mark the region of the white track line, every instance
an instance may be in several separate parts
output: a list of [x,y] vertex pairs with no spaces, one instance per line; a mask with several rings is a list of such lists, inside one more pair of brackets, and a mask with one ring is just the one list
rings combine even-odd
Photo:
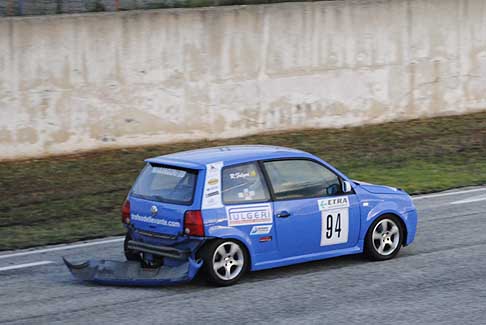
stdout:
[[27,263],[25,264],[13,265],[5,267],[0,267],[0,272],[3,271],[15,270],[18,269],[31,267],[44,265],[53,264],[55,263],[52,261],[41,261],[39,262]]
[[105,244],[112,243],[120,242],[124,240],[124,238],[115,238],[117,239],[112,239],[92,242],[77,244],[60,246],[56,247],[41,249],[29,251],[25,251],[17,253],[2,255],[0,255],[0,259],[29,255],[34,254],[38,254],[56,251],[72,249],[92,246]]
[[457,201],[450,203],[452,205],[463,204],[477,202],[481,201],[485,201],[486,200],[486,196],[482,195],[480,196],[473,197],[471,198],[462,200],[458,201]]
[[412,196],[413,200],[418,200],[427,198],[444,197],[442,196],[458,195],[482,191],[486,191],[486,187],[482,187],[484,188],[481,188],[466,190],[461,191],[449,192],[433,194],[428,194],[416,196]]

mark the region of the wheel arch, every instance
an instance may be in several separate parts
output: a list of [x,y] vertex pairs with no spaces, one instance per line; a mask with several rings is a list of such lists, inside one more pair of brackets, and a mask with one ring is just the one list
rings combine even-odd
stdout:
[[239,243],[244,249],[249,260],[247,266],[249,271],[253,268],[252,261],[253,260],[252,255],[252,247],[250,239],[246,234],[234,228],[226,227],[217,227],[220,229],[214,229],[211,233],[211,237],[207,240],[205,242],[197,251],[196,256],[200,256],[202,251],[211,243],[217,240],[226,240],[224,239],[232,240]]
[[408,230],[407,225],[402,215],[399,213],[395,211],[383,211],[380,213],[378,213],[369,218],[367,218],[366,231],[362,233],[362,238],[360,239],[364,240],[368,234],[371,228],[371,227],[376,220],[384,216],[392,216],[396,217],[402,227],[404,239],[403,240],[403,246],[406,246],[407,241],[408,237]]

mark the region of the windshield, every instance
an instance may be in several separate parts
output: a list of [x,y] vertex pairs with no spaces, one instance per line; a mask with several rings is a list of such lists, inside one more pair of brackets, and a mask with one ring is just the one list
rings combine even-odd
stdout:
[[167,166],[151,164],[147,164],[136,181],[131,191],[131,195],[145,199],[164,202],[189,205],[192,203],[197,175],[197,171]]

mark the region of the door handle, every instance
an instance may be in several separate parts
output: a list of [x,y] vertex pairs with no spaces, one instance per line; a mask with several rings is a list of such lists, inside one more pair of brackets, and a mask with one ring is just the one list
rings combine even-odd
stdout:
[[278,213],[277,216],[279,218],[286,218],[290,216],[290,213],[287,211],[282,211]]

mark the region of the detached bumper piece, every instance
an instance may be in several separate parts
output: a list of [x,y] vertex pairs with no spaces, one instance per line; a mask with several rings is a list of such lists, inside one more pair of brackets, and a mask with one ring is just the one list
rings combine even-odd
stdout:
[[74,277],[79,280],[93,282],[108,285],[135,286],[147,286],[170,285],[191,281],[197,273],[202,265],[202,261],[196,261],[189,257],[186,261],[174,266],[162,266],[158,268],[142,268],[139,262],[133,261],[125,261],[127,262],[104,260],[92,260],[79,264],[73,264],[63,258],[64,262]]

